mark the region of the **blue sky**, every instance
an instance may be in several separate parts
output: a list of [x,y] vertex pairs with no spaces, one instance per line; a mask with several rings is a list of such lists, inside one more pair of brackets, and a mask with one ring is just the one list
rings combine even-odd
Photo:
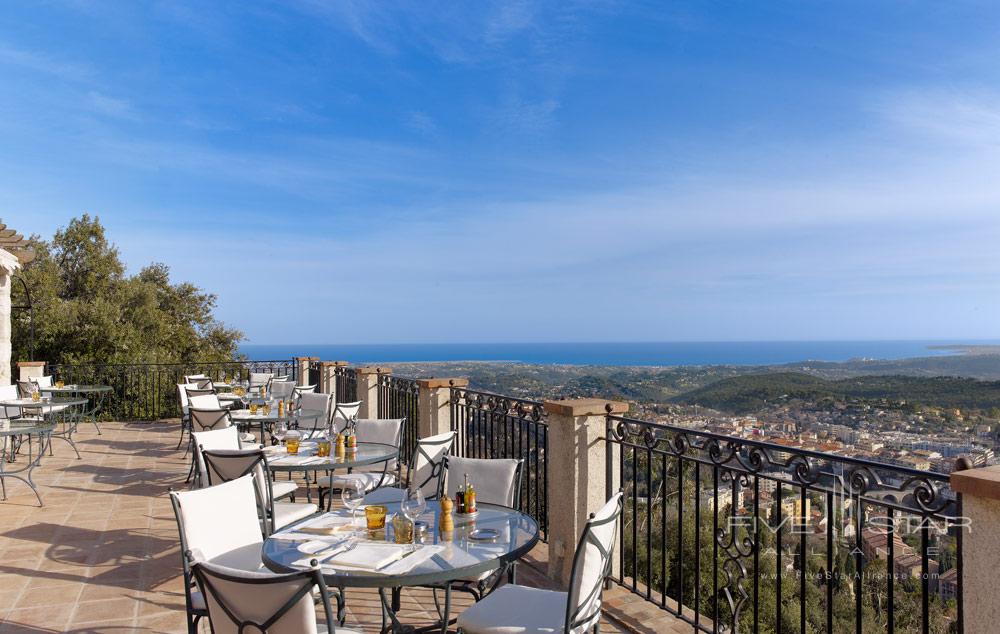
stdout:
[[154,260],[219,295],[219,316],[259,343],[953,338],[1000,338],[1000,8],[991,2],[363,3],[284,0],[277,2],[76,2],[4,3],[0,17],[0,218],[23,232],[47,235],[84,211],[101,216],[132,270]]

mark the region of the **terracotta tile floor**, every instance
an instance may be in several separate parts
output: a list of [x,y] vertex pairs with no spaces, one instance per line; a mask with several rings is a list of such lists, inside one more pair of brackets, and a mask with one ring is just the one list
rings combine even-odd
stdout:
[[[188,462],[177,449],[178,427],[177,422],[156,423],[103,423],[103,435],[97,435],[93,426],[82,426],[76,441],[83,459],[78,460],[68,445],[55,439],[53,457],[46,457],[35,475],[45,505],[40,508],[27,486],[13,480],[7,481],[8,500],[0,502],[0,632],[184,632],[184,603],[176,526],[166,493],[171,487],[183,488]],[[602,631],[670,632],[683,631],[673,619],[636,596],[617,588],[606,593],[609,616],[602,625]],[[348,627],[367,632],[377,632],[381,624],[378,597],[373,591],[348,591]],[[434,607],[429,591],[406,591],[400,619],[417,626],[430,624]],[[541,544],[519,569],[519,583],[547,587],[548,581],[538,570],[545,570],[546,548]],[[455,614],[470,603],[459,594]]]

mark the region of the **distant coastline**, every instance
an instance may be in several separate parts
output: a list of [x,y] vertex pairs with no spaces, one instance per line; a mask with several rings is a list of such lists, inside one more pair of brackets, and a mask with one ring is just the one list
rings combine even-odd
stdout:
[[328,360],[345,360],[355,364],[428,363],[504,363],[550,365],[659,367],[732,365],[736,366],[762,366],[798,363],[858,363],[969,355],[1000,355],[1000,341],[967,341],[930,340],[926,341],[811,341],[745,342],[511,343],[414,344],[286,344],[276,345],[248,344],[241,346],[240,352],[252,360],[285,359],[297,356],[316,356]]

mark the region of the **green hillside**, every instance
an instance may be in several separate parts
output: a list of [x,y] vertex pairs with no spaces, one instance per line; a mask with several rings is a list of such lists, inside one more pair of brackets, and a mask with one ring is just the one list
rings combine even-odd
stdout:
[[674,403],[694,404],[737,413],[755,411],[765,404],[795,399],[817,401],[827,398],[838,400],[858,399],[916,403],[945,408],[984,409],[1000,406],[1000,381],[983,381],[974,379],[953,377],[867,376],[835,380],[828,380],[806,374],[785,372],[781,373],[764,373],[727,378],[684,393],[672,399]]

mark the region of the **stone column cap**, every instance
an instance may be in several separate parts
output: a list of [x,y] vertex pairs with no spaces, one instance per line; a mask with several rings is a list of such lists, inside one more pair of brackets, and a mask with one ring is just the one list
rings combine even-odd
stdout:
[[546,411],[550,414],[569,416],[590,416],[610,414],[621,414],[627,412],[630,405],[626,402],[592,398],[576,398],[574,399],[546,400],[543,404]]
[[318,361],[320,357],[304,356],[298,356],[294,358],[298,360],[314,361]]
[[20,361],[16,363],[18,367],[44,367],[47,363],[44,361]]
[[437,378],[432,377],[424,379],[417,379],[418,387],[426,389],[431,389],[447,387],[467,387],[469,383],[468,378]]
[[952,472],[950,479],[950,485],[953,491],[967,495],[996,500],[1000,500],[1000,465]]
[[392,374],[392,368],[379,367],[371,366],[366,366],[364,367],[360,367],[356,369],[356,373],[360,375],[379,374]]
[[349,365],[349,362],[345,361],[320,361],[321,366],[328,367],[332,366],[339,367],[343,367]]

